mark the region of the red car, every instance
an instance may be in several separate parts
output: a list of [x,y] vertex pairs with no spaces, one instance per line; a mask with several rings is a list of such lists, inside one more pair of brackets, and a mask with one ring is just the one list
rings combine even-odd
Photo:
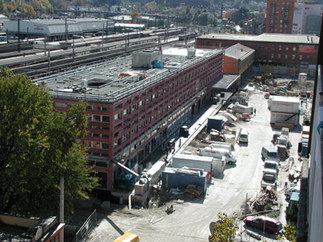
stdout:
[[262,230],[264,230],[271,233],[278,233],[282,228],[282,224],[276,219],[268,217],[262,216],[256,217],[258,216],[249,216],[243,220],[246,226],[248,226],[256,228]]

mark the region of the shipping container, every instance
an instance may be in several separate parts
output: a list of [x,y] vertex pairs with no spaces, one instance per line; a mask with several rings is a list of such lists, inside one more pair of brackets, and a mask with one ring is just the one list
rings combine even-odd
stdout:
[[175,188],[179,188],[179,189],[187,187],[187,185],[195,185],[201,187],[204,194],[206,193],[207,183],[207,173],[202,171],[197,171],[188,169],[178,168],[172,168],[166,167],[165,171],[162,174],[162,188],[165,189]]
[[296,125],[296,127],[299,123],[299,113],[293,113],[275,112],[271,112],[270,123],[274,124],[279,123],[283,123]]
[[181,154],[175,154],[173,157],[171,166],[175,168],[181,168],[186,167],[190,168],[203,169],[203,171],[207,172],[207,175],[208,181],[209,183],[211,179],[212,167],[212,162],[213,158],[211,157],[206,157],[193,155]]
[[223,171],[225,167],[226,161],[225,162],[225,157],[217,158],[205,156],[199,156],[183,154],[176,154],[173,158],[172,163],[172,167],[177,168],[187,167],[190,168],[197,168],[202,169],[207,172],[208,172],[208,181],[210,181],[211,175],[215,177],[223,174]]
[[299,99],[298,97],[294,97],[276,96],[270,96],[269,100],[268,101],[268,107],[272,112],[289,113],[298,113],[299,111]]
[[220,131],[223,129],[225,121],[225,118],[221,116],[216,116],[212,117],[209,117],[208,120],[207,130],[210,131],[212,129],[214,129]]

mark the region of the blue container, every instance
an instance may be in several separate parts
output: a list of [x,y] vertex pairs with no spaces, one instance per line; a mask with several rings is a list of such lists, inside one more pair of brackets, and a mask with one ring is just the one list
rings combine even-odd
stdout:
[[223,119],[219,117],[209,117],[208,120],[207,130],[210,131],[211,129],[215,129],[219,131],[221,131],[223,129],[224,123]]
[[190,175],[190,173],[183,170],[182,169],[172,168],[166,168],[164,172],[162,174],[162,188],[166,189],[175,188],[180,188],[178,189],[184,188],[188,185],[194,185],[199,186],[203,188],[203,193],[205,194],[206,193],[207,183],[207,172],[202,172],[204,171],[194,173],[193,171]]
[[308,143],[302,143],[301,150],[301,154],[299,154],[303,157],[305,157],[308,153]]

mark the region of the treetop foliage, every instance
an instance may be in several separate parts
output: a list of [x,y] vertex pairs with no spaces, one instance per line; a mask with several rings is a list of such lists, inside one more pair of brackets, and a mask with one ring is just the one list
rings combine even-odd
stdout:
[[87,119],[84,113],[86,104],[80,103],[72,105],[66,113],[60,113],[53,111],[52,99],[46,88],[41,85],[35,85],[25,76],[19,75],[15,76],[9,69],[2,69],[0,73],[0,191],[0,211],[9,213],[34,214],[40,211],[57,211],[59,199],[59,176],[65,176],[65,203],[68,211],[72,211],[71,201],[76,198],[87,198],[87,192],[97,185],[97,179],[92,176],[91,168],[87,166],[86,149],[82,142],[87,124]]

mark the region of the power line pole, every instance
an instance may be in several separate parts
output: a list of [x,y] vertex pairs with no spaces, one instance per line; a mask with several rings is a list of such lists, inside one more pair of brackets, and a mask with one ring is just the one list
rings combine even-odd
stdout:
[[65,37],[66,43],[68,40],[68,29],[67,18],[65,18]]

